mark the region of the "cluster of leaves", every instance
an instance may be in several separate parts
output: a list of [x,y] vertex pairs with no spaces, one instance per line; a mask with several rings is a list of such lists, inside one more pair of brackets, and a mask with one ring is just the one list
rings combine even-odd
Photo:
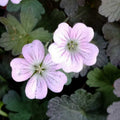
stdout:
[[47,116],[45,115],[46,111],[47,102],[46,101],[42,103],[40,103],[40,102],[36,100],[37,101],[33,100],[33,101],[26,98],[23,92],[21,96],[19,96],[17,92],[13,90],[11,90],[8,92],[9,93],[5,95],[3,99],[4,104],[5,104],[7,109],[11,111],[9,114],[9,116],[10,120],[31,120],[29,119],[36,120],[47,120]]
[[[85,0],[45,0],[22,0],[20,4],[17,5],[9,2],[6,9],[7,13],[6,17],[0,17],[0,22],[5,25],[5,29],[0,23],[0,48],[0,68],[0,101],[2,101],[2,97],[4,102],[0,102],[0,116],[8,117],[11,120],[50,120],[106,120],[106,108],[109,115],[108,114],[107,120],[119,120],[120,116],[120,90],[119,86],[120,70],[120,22],[119,24],[120,16],[120,0],[91,0],[93,1]],[[81,76],[81,80],[85,80],[88,79],[86,83],[85,81],[83,86],[95,91],[95,94],[88,93],[88,92],[82,89],[76,90],[74,94],[69,95],[63,95],[60,97],[55,97],[50,100],[47,98],[43,101],[32,100],[28,100],[25,96],[22,88],[22,93],[18,95],[20,87],[14,87],[16,83],[12,79],[10,74],[11,70],[10,71],[9,63],[12,57],[7,55],[11,54],[15,56],[21,54],[22,47],[26,44],[31,42],[35,39],[39,39],[47,46],[52,40],[52,34],[60,23],[65,21],[69,23],[72,27],[76,22],[82,22],[89,26],[93,28],[95,32],[94,39],[91,41],[99,47],[99,53],[96,64],[92,67],[88,66],[84,66],[84,68],[81,72],[76,74],[72,73],[66,74],[68,78],[68,81],[66,85],[72,85],[72,76],[77,77]],[[3,111],[7,109],[9,113],[8,115]],[[11,50],[11,52],[5,52]],[[46,110],[48,105],[48,111]],[[114,82],[117,80],[119,82]],[[12,88],[13,90],[8,90]],[[13,86],[10,84],[14,84]]]

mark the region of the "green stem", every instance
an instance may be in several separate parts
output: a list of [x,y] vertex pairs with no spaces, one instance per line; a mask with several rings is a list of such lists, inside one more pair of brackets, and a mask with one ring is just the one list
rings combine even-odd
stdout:
[[1,116],[8,117],[8,114],[5,112],[1,110],[0,109],[0,114]]

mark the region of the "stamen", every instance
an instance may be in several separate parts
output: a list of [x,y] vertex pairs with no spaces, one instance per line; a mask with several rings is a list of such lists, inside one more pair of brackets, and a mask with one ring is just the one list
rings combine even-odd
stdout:
[[69,51],[76,51],[78,45],[77,42],[76,42],[72,40],[68,43],[67,42],[67,47]]

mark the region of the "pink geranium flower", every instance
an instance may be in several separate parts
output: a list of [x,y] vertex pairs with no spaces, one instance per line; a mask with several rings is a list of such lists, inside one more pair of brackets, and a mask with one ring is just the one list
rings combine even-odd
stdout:
[[[9,0],[0,0],[0,6],[6,6],[7,5]],[[19,4],[22,0],[12,0],[10,1],[14,4]]]
[[91,27],[87,27],[86,25],[82,23],[78,23],[73,26],[73,28],[72,28],[66,23],[61,23],[56,30],[54,34],[53,40],[54,38],[54,43],[53,43],[50,45],[48,50],[52,58],[53,62],[60,64],[63,70],[68,73],[71,72],[80,72],[82,69],[84,64],[85,65],[90,66],[95,64],[96,62],[96,58],[98,54],[99,51],[98,48],[93,44],[89,42],[93,39],[94,33],[93,29]]
[[23,53],[24,58],[16,58],[11,61],[10,65],[12,68],[12,77],[15,81],[20,82],[24,81],[28,79],[30,80],[27,83],[25,90],[26,96],[31,99],[35,99],[34,98],[38,99],[42,99],[46,97],[47,93],[47,87],[52,91],[58,93],[56,92],[61,92],[65,83],[67,82],[67,78],[63,72],[57,71],[58,69],[58,65],[54,64],[51,59],[50,55],[48,54],[44,57],[45,52],[44,51],[44,47],[42,43],[38,40],[34,40],[33,42],[24,46],[22,50],[22,55]]

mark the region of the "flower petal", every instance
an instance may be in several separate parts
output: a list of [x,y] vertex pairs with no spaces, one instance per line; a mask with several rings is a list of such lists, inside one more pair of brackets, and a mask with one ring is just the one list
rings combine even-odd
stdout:
[[45,81],[39,74],[35,74],[28,82],[25,89],[26,96],[30,99],[36,99],[34,98],[38,99],[42,99],[46,97],[47,93],[47,85]]
[[8,0],[0,0],[0,6],[6,6],[8,2]]
[[67,73],[74,72],[80,72],[83,68],[83,60],[81,56],[77,53],[72,53],[70,58],[69,56],[69,59],[71,60],[68,60],[72,62],[68,63],[67,64],[67,60],[66,63],[62,63],[61,65],[63,70]]
[[62,91],[64,85],[67,81],[67,78],[65,74],[59,71],[57,72],[50,72],[46,74],[45,79],[47,83],[48,88],[52,91],[57,93]]
[[115,88],[113,91],[114,94],[118,97],[120,97],[120,78],[116,80],[115,80],[114,84],[114,88]]
[[75,38],[75,40],[79,40],[81,42],[89,42],[93,39],[94,35],[94,32],[92,28],[91,27],[87,27],[85,24],[81,23],[78,23],[74,25],[71,31],[71,37],[74,41]]
[[[65,48],[66,47],[62,47],[58,46],[54,43],[50,45],[48,49],[49,52],[52,58],[52,61],[56,63],[61,63],[65,61],[66,61],[67,57],[68,59],[69,53]],[[68,61],[67,60],[67,62],[68,62]]]
[[22,0],[11,0],[11,2],[15,4],[19,4]]
[[83,63],[86,65],[90,66],[95,64],[96,62],[97,56],[99,52],[99,50],[96,45],[95,45],[91,43],[84,43],[86,44],[81,44],[80,53],[83,59]]
[[45,68],[51,71],[55,71],[56,70],[61,69],[61,66],[57,64],[54,63],[51,58],[50,54],[47,54],[45,58],[44,57],[43,66],[45,66]]
[[32,67],[25,59],[21,58],[17,58],[13,59],[10,63],[11,68],[12,66],[12,77],[15,81],[19,82],[24,81],[31,77],[34,72],[34,69],[33,71]]
[[65,42],[66,44],[69,39],[70,39],[69,36],[71,28],[67,23],[63,23],[59,24],[59,25],[55,32],[54,31],[54,35],[53,38],[55,42],[57,45],[61,45],[61,46],[65,44]]
[[29,63],[34,64],[40,64],[42,61],[44,57],[44,47],[42,43],[38,40],[34,40],[32,43],[25,45],[24,46],[22,50],[22,53],[24,57]]

